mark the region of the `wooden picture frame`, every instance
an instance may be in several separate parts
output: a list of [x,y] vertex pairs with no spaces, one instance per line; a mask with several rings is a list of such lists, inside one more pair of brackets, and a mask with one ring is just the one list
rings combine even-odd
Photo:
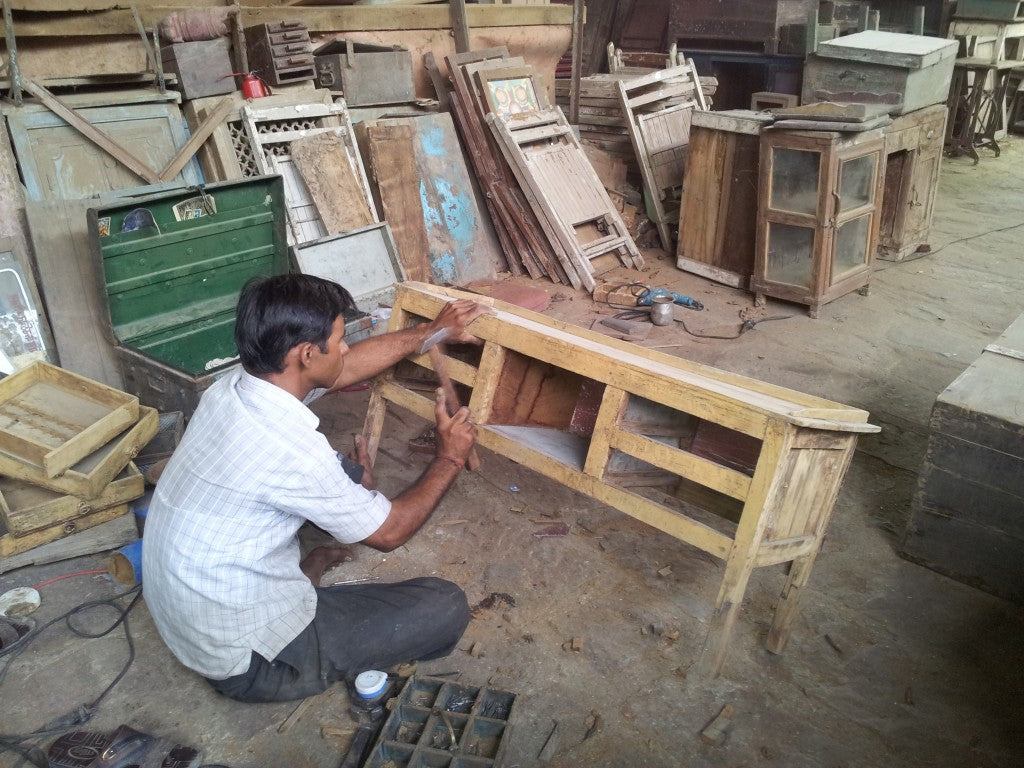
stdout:
[[499,115],[503,120],[514,115],[538,111],[547,107],[547,101],[542,91],[538,91],[533,68],[529,66],[491,67],[479,69],[474,75],[482,102],[487,107],[487,111]]

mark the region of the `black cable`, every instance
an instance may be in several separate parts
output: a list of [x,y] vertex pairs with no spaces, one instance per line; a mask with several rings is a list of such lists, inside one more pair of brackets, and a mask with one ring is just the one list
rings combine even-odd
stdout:
[[794,316],[792,315],[787,315],[783,316],[774,316],[756,319],[752,319],[744,321],[735,335],[729,336],[696,333],[688,328],[683,320],[676,318],[676,322],[680,323],[685,331],[693,337],[705,339],[728,340],[733,340],[743,335],[746,331],[751,330],[759,324],[763,322],[786,319]]
[[[128,658],[119,673],[92,702],[79,706],[74,710],[53,720],[42,728],[25,734],[0,734],[0,754],[8,750],[17,752],[22,758],[44,768],[49,764],[42,753],[36,746],[23,746],[23,742],[59,734],[88,722],[102,701],[125,675],[135,659],[135,648],[128,622],[128,615],[142,596],[141,585],[137,585],[111,598],[83,603],[31,631],[18,643],[0,651],[0,658],[10,656],[6,664],[0,671],[0,685],[18,656],[44,631],[60,621],[64,621],[71,632],[77,636],[90,639],[96,639],[106,636],[122,623],[129,650]],[[109,627],[98,632],[91,632],[75,627],[72,621],[73,617],[90,609],[107,605],[117,611],[117,618]],[[115,601],[135,593],[127,607],[123,608]]]
[[953,245],[986,236],[990,234],[1006,231],[1024,226],[1024,222],[990,230],[977,234],[957,239],[943,245],[934,251],[930,250],[917,253],[913,258],[906,258],[894,264],[890,267],[881,268],[874,271],[886,271],[891,268],[905,264],[911,263],[925,257],[936,255],[946,248]]

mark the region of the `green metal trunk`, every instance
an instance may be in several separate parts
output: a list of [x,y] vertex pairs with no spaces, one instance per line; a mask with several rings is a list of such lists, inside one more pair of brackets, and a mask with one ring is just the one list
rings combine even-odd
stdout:
[[[204,390],[215,380],[237,366],[237,353],[233,339],[235,308],[241,287],[253,276],[288,273],[283,180],[278,175],[246,179],[188,188],[88,210],[88,223],[93,250],[100,263],[101,293],[108,298],[109,330],[123,369],[126,388],[144,403],[164,411],[179,410],[189,417]],[[155,225],[122,232],[126,222],[149,218],[148,211]],[[178,205],[180,220],[174,214]]]

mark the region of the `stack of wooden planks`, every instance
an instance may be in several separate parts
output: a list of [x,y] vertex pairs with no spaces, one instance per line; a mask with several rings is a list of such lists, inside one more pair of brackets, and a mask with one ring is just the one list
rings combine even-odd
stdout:
[[41,564],[119,547],[139,538],[128,503],[144,494],[144,478],[131,459],[155,436],[160,426],[157,410],[138,405],[138,398],[41,361],[0,381],[0,573],[31,564]]
[[474,166],[511,271],[591,290],[596,286],[594,275],[621,265],[640,267],[644,262],[560,109],[548,107],[543,92],[537,92],[533,71],[501,47],[446,57],[453,91],[445,94],[464,144]]

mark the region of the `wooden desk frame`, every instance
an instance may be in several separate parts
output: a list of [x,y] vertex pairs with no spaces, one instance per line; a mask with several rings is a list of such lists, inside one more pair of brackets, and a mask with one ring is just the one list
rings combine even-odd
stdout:
[[[786,643],[859,433],[877,432],[866,412],[621,342],[488,298],[417,283],[407,283],[399,287],[388,330],[396,330],[436,317],[446,302],[466,296],[493,307],[496,313],[476,319],[471,331],[484,341],[477,365],[447,357],[450,377],[473,389],[469,404],[482,446],[613,507],[725,561],[725,571],[703,653],[702,668],[715,675],[721,670],[734,624],[754,567],[792,563],[766,642],[768,650],[779,654]],[[521,391],[505,372],[524,362],[580,381],[581,404],[588,387],[598,405],[589,435],[502,420],[498,399]],[[640,458],[644,467],[670,475],[737,512],[735,525],[697,505],[664,493],[654,499],[637,492],[635,483],[617,482],[609,470],[612,456]],[[401,385],[390,371],[375,381],[364,429],[371,457],[376,454],[388,403],[398,405],[432,421],[434,401]],[[756,458],[746,469],[722,454],[730,451],[720,440],[715,451],[697,450],[695,438],[689,449],[667,444],[685,431],[664,428],[671,421],[700,429],[709,425],[738,444],[754,445]],[[638,426],[634,411],[643,405],[664,418]],[[408,358],[416,365],[432,368],[425,354]]]

